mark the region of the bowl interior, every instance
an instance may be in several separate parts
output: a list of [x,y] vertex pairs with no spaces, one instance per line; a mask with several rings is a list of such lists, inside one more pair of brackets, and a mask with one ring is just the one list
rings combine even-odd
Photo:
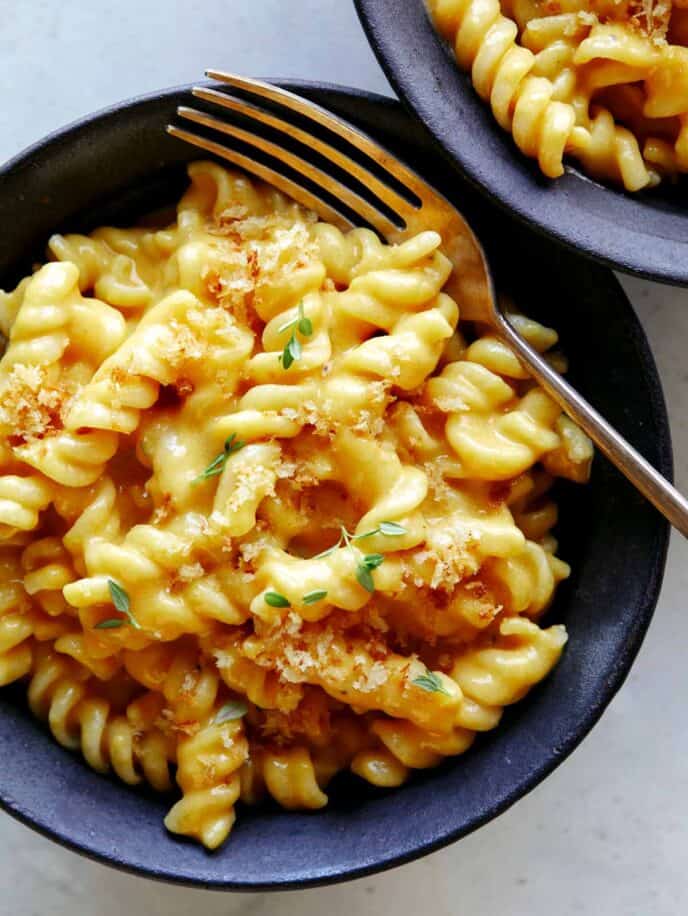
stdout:
[[542,175],[536,162],[521,154],[509,134],[498,126],[488,104],[484,103],[473,89],[469,75],[459,71],[449,46],[438,36],[429,17],[423,0],[355,0],[364,28],[386,74],[401,99],[419,117],[442,150],[476,186],[531,227],[600,262],[631,273],[666,282],[688,285],[688,179],[673,185],[667,181],[657,189],[633,195],[591,180],[572,166],[567,166],[565,175],[553,182]]
[[[43,727],[28,716],[21,687],[2,691],[0,704],[0,800],[7,811],[63,844],[113,865],[165,880],[237,889],[283,888],[340,880],[398,864],[462,836],[505,809],[535,785],[571,751],[597,720],[628,672],[650,620],[662,580],[668,527],[617,473],[597,457],[590,487],[561,486],[560,554],[573,564],[573,576],[560,591],[549,618],[567,624],[571,640],[560,665],[546,682],[506,715],[500,728],[460,759],[420,775],[400,791],[380,792],[343,778],[333,786],[331,806],[318,814],[286,813],[273,808],[242,811],[229,842],[214,855],[166,833],[161,822],[170,801],[95,774],[78,758],[57,746]],[[556,326],[571,362],[571,380],[664,474],[671,474],[671,456],[666,414],[656,370],[640,325],[610,271],[580,261],[492,208],[449,170],[430,145],[423,131],[393,101],[332,87],[289,85],[362,127],[402,155],[458,203],[475,226],[495,266],[499,284],[508,288],[525,311]],[[41,254],[49,234],[59,228],[87,230],[107,222],[124,225],[158,206],[175,200],[184,184],[183,165],[197,154],[163,132],[177,105],[188,100],[187,90],[172,90],[126,104],[69,128],[20,155],[0,172],[0,223],[14,228],[0,240],[0,287],[7,287]]]

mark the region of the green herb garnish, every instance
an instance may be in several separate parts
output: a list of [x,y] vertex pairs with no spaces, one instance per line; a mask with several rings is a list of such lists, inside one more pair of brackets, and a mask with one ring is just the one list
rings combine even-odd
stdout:
[[413,684],[429,692],[436,693],[441,693],[447,696],[451,696],[444,686],[439,674],[426,668],[426,673],[413,680]]
[[125,589],[109,577],[108,584],[111,597],[116,610],[125,615],[126,621],[120,618],[113,618],[102,621],[95,625],[94,629],[113,629],[121,627],[126,622],[135,629],[141,629],[141,626],[136,619],[130,609],[130,599]]
[[264,596],[265,601],[269,606],[277,608],[286,608],[291,607],[289,600],[281,594],[273,591],[267,591]]
[[243,700],[232,700],[223,705],[212,720],[212,724],[216,725],[242,718],[248,711],[248,706]]
[[364,589],[370,593],[375,592],[375,586],[372,574],[369,568],[362,564],[358,564],[356,570],[356,578],[358,582]]
[[352,542],[368,538],[378,534],[382,534],[388,536],[399,536],[407,533],[407,529],[395,522],[384,521],[376,528],[358,535],[351,535],[342,525],[340,528],[340,536],[336,544],[330,548],[316,555],[311,559],[323,559],[335,552],[344,543],[349,547]]
[[304,336],[311,336],[313,332],[312,321],[304,315],[303,301],[301,301],[298,306],[298,314],[296,318],[284,324],[278,328],[278,334],[297,326],[300,333]]
[[380,554],[368,554],[363,557],[356,567],[356,577],[359,584],[371,594],[375,591],[374,581],[372,575],[372,570],[377,569],[384,561],[384,556]]
[[191,481],[195,484],[221,474],[229,457],[243,448],[246,444],[245,442],[236,440],[236,433],[232,433],[225,441],[223,451],[215,457],[202,473]]
[[303,301],[298,304],[298,313],[297,317],[279,327],[277,332],[280,333],[292,329],[292,334],[282,353],[279,358],[285,370],[289,369],[293,362],[301,357],[302,353],[302,346],[296,334],[297,330],[303,337],[310,337],[313,333],[313,326],[310,319],[304,315]]
[[[340,526],[340,536],[336,544],[324,551],[316,555],[313,559],[323,559],[331,555],[344,544],[350,549],[355,550],[353,542],[381,534],[387,536],[399,536],[407,533],[404,527],[395,522],[382,521],[377,528],[358,535],[351,535],[344,526]],[[356,578],[359,584],[370,593],[375,592],[375,586],[372,571],[380,566],[384,561],[384,555],[378,553],[365,555],[356,564]]]
[[290,339],[279,358],[285,371],[289,369],[295,360],[299,359],[302,353],[302,346],[293,332]]
[[325,590],[319,589],[321,590],[315,590],[303,595],[302,600],[303,604],[308,605],[314,604],[323,599],[327,596],[328,592]]
[[379,532],[386,536],[400,536],[407,533],[407,529],[395,522],[384,521],[379,524]]

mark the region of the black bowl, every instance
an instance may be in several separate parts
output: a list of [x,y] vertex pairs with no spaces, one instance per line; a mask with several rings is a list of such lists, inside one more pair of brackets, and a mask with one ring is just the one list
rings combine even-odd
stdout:
[[459,71],[449,47],[436,33],[422,0],[354,0],[370,42],[386,74],[400,98],[418,116],[450,160],[476,185],[532,228],[543,232],[582,254],[620,270],[663,282],[688,286],[688,179],[674,186],[667,182],[657,189],[632,195],[592,180],[568,165],[564,176],[553,181],[543,177],[536,162],[520,153],[510,135],[499,127],[488,104],[484,103],[472,87],[469,75]]
[[[21,686],[3,691],[0,700],[0,800],[9,813],[63,844],[106,863],[155,878],[224,889],[275,889],[331,882],[362,875],[410,860],[459,838],[506,809],[536,785],[571,752],[597,720],[629,671],[651,618],[661,585],[668,535],[667,525],[617,473],[598,457],[589,487],[561,486],[561,555],[573,564],[573,576],[560,591],[550,619],[567,623],[571,641],[552,677],[506,715],[499,730],[485,737],[464,757],[423,773],[399,791],[381,792],[342,778],[334,786],[331,806],[320,813],[287,813],[271,808],[243,811],[227,844],[214,854],[166,833],[161,822],[169,801],[93,773],[78,757],[60,748],[28,714]],[[461,204],[484,241],[502,282],[528,312],[556,324],[571,362],[573,383],[665,474],[671,474],[670,436],[660,383],[643,331],[611,272],[575,258],[495,211],[457,179],[430,147],[422,131],[395,103],[376,96],[325,86],[289,85],[357,124],[400,153]],[[142,213],[175,199],[184,184],[183,167],[197,152],[166,135],[163,128],[189,93],[181,88],[125,103],[55,134],[10,162],[0,173],[0,225],[11,228],[0,239],[0,286],[10,284],[41,252],[49,234],[60,227],[87,230],[107,220],[126,225]]]

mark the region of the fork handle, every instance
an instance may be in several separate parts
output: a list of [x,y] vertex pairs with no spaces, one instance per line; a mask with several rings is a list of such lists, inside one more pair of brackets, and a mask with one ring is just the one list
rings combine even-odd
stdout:
[[634,448],[567,382],[530,346],[512,326],[504,315],[498,313],[499,323],[498,330],[529,372],[546,392],[561,406],[562,410],[586,432],[599,449],[684,537],[688,538],[688,501]]

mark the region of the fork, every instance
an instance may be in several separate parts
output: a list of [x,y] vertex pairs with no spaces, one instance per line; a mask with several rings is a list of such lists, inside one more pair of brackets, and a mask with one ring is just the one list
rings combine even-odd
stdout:
[[[235,141],[233,147],[170,123],[166,129],[173,136],[224,159],[273,186],[345,232],[362,223],[370,225],[385,241],[396,244],[424,230],[436,230],[443,240],[442,250],[455,266],[446,290],[460,302],[462,318],[483,322],[513,350],[527,371],[574,422],[587,433],[599,449],[684,537],[688,537],[688,501],[619,434],[515,329],[499,305],[486,255],[474,233],[456,208],[414,171],[364,133],[315,104],[295,94],[271,84],[215,70],[207,70],[207,77],[241,92],[239,97],[211,87],[194,87],[193,96],[222,110],[223,119],[184,105],[176,110],[180,118]],[[268,127],[281,143],[225,119],[227,111],[240,116],[243,122]],[[235,148],[236,143],[269,156],[271,166]],[[315,152],[321,164],[328,163],[328,170],[303,157],[304,149]],[[322,138],[322,128],[338,139],[339,149]],[[345,150],[376,163],[374,172]],[[355,187],[366,189],[365,197]]]

